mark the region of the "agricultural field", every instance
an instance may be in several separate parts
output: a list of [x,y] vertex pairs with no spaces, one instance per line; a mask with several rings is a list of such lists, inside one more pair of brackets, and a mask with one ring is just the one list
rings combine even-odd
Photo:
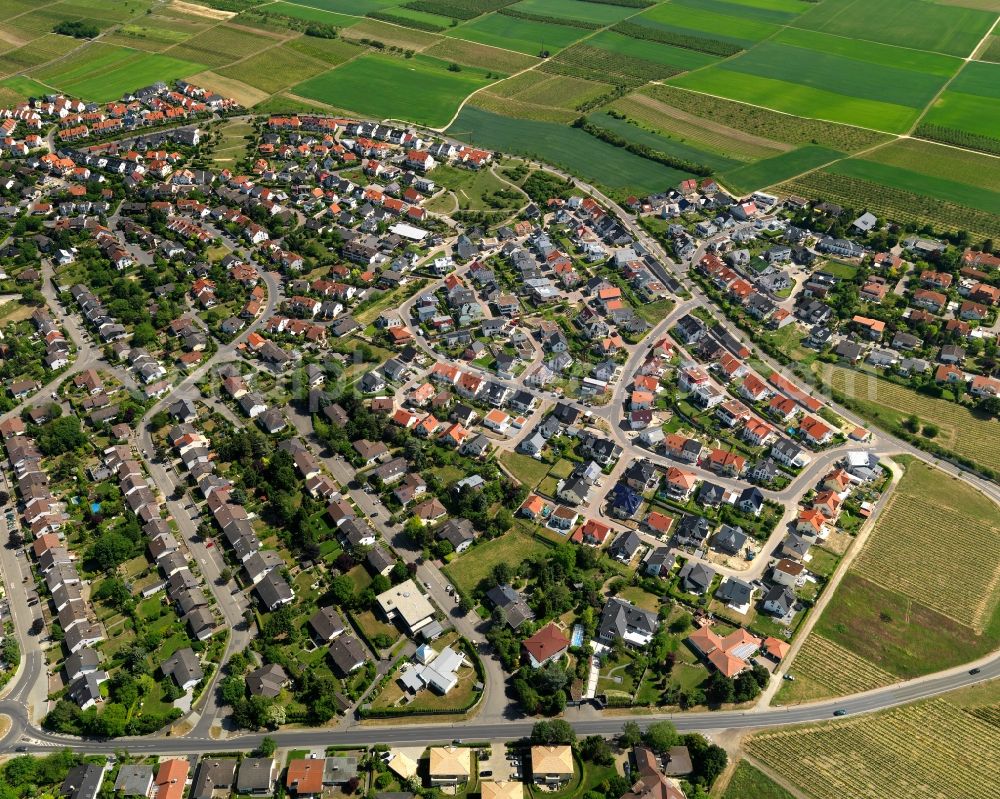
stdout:
[[269,13],[282,15],[308,21],[332,25],[338,27],[346,27],[359,21],[357,17],[325,10],[321,8],[309,7],[304,3],[276,2],[267,5],[263,10]]
[[816,799],[840,799],[844,797],[933,796],[937,799],[990,799],[1000,788],[995,753],[1000,750],[1000,729],[981,720],[949,701],[949,695],[940,698],[832,723],[756,734],[746,741],[747,750],[756,759],[783,776],[805,794]]
[[644,87],[639,94],[657,101],[668,107],[682,111],[698,119],[706,120],[705,124],[723,125],[744,135],[776,142],[799,145],[816,144],[849,153],[892,140],[886,134],[853,126],[799,117],[739,102],[689,91],[666,85]]
[[787,672],[795,677],[795,681],[785,681],[773,700],[773,705],[789,705],[847,695],[877,688],[896,682],[896,677],[813,631],[805,640]]
[[869,580],[887,582],[895,590],[979,632],[985,629],[1000,603],[1000,568],[982,559],[936,558],[926,556],[931,552],[992,552],[1000,548],[1000,515],[994,503],[976,491],[942,477],[941,473],[919,460],[908,463],[905,474],[878,521],[868,542],[851,569]]
[[745,162],[760,158],[766,158],[791,149],[789,145],[732,128],[709,119],[700,118],[640,92],[628,95],[613,102],[609,108],[626,116],[630,122],[634,122],[683,146],[690,146],[699,150],[713,153],[720,157],[738,162]]
[[555,53],[587,35],[588,31],[580,28],[521,19],[494,13],[473,20],[446,31],[447,36],[512,50],[535,56],[544,51]]
[[743,165],[719,175],[721,183],[733,191],[744,194],[787,180],[795,176],[815,169],[830,162],[843,157],[843,153],[816,145],[809,145],[752,163]]
[[335,39],[327,39],[304,36],[288,42],[282,46],[332,66],[336,66],[364,52],[363,48],[341,38]]
[[225,25],[218,25],[187,40],[169,51],[171,57],[185,59],[214,68],[230,64],[273,45],[280,43],[280,38],[252,32]]
[[545,121],[569,123],[579,116],[578,107],[604,95],[612,89],[611,85],[569,76],[544,74],[533,70],[497,83],[471,98],[470,102],[477,107],[507,116]]
[[607,81],[620,86],[636,86],[652,81],[661,80],[684,71],[680,68],[594,47],[588,42],[576,44],[564,50],[557,55],[545,61],[539,69],[545,72],[568,75],[596,81]]
[[65,55],[81,45],[80,41],[69,37],[56,34],[46,34],[21,47],[6,51],[0,58],[0,75],[6,75],[25,70],[44,64],[54,59]]
[[639,9],[630,7],[591,2],[582,3],[578,0],[520,0],[507,7],[512,11],[550,17],[580,20],[602,26],[611,25],[626,17],[637,13]]
[[403,59],[383,55],[365,54],[340,67],[299,84],[293,90],[295,94],[375,117],[404,119],[433,127],[447,125],[463,99],[472,92],[489,84],[484,71],[464,67],[460,72],[448,71],[446,62],[425,56]]
[[[801,177],[783,184],[779,188],[780,192],[828,200],[851,208],[864,209],[904,224],[910,223],[918,227],[929,225],[935,230],[956,232],[962,230],[969,232],[973,237],[982,239],[994,237],[1000,228],[996,215],[925,195],[894,188],[868,180],[822,170]],[[872,411],[880,414],[883,409]]]
[[464,65],[511,74],[531,67],[540,62],[537,58],[511,51],[460,39],[445,37],[435,44],[423,51],[424,54],[444,60],[451,61]]
[[0,80],[0,105],[15,104],[33,96],[41,96],[49,92],[49,88],[28,78],[17,76]]
[[173,46],[181,43],[200,32],[205,27],[186,29],[178,25],[163,24],[175,21],[160,17],[161,22],[155,25],[149,23],[141,24],[137,23],[121,25],[117,30],[102,37],[102,42],[155,52],[159,52]]
[[953,552],[994,552],[1000,540],[996,506],[976,490],[915,459],[899,457],[906,470],[861,554],[843,579],[817,623],[814,632],[895,677],[910,678],[969,662],[997,647],[1000,642],[1000,569],[987,558],[952,557]]
[[[683,0],[658,5],[629,20],[631,22],[680,33],[727,41],[744,47],[748,47],[775,34],[779,29],[779,24],[765,19],[755,18],[749,11],[752,6],[748,4],[731,4],[715,3],[710,0]],[[716,9],[720,8],[731,13],[721,13]]]
[[738,166],[739,162],[645,129],[627,120],[623,120],[609,114],[590,114],[589,120],[600,127],[610,130],[633,143],[643,145],[681,159],[705,165],[716,171],[725,171]]
[[969,61],[928,111],[922,122],[997,139],[1000,129],[1000,64]]
[[247,108],[256,107],[270,96],[267,92],[238,80],[224,76],[213,71],[208,70],[190,76],[190,80],[197,85],[209,86],[214,90],[227,97],[231,97]]
[[689,175],[640,157],[590,136],[582,130],[552,123],[508,118],[467,105],[448,129],[448,133],[465,141],[491,149],[539,158],[551,164],[564,167],[587,180],[594,181],[613,190],[649,193],[677,183]]
[[244,82],[269,94],[273,93],[309,78],[327,70],[329,66],[323,62],[290,48],[286,44],[268,48],[230,66],[215,70],[220,75]]
[[970,55],[978,43],[991,27],[997,16],[987,11],[960,7],[965,3],[946,6],[920,0],[825,0],[820,4],[816,4],[794,22],[795,26],[854,39],[864,39],[919,50],[932,51],[963,57]]
[[406,0],[295,0],[299,5],[342,14],[363,15],[375,11],[379,11],[402,4]]
[[393,25],[373,19],[367,19],[341,31],[342,38],[349,40],[369,39],[382,42],[386,45],[404,49],[421,50],[439,41],[442,37],[437,34]]
[[886,45],[845,40],[823,34],[788,29],[741,55],[708,68],[672,79],[674,85],[798,115],[899,133],[907,130],[948,79],[962,65],[959,60],[937,54],[908,51]]
[[867,180],[887,186],[957,204],[963,205],[998,216],[997,222],[1000,226],[1000,192],[963,183],[943,177],[938,177],[864,158],[842,161],[827,168],[830,173]]
[[744,760],[740,760],[725,789],[721,795],[721,799],[794,799],[793,795],[775,783],[762,772]]
[[671,68],[684,71],[704,67],[719,61],[715,56],[689,49],[669,45],[653,41],[632,38],[610,30],[605,30],[588,39],[587,45],[622,56],[642,59],[649,62],[662,64]]
[[925,423],[934,424],[939,430],[936,441],[944,447],[993,469],[1000,469],[1000,449],[992,445],[997,435],[997,423],[976,415],[966,408],[954,402],[929,396],[870,374],[835,365],[824,365],[820,376],[822,384],[848,397],[858,412],[889,430],[897,428],[910,414],[914,414]]
[[442,31],[449,26],[452,20],[450,18],[402,6],[398,6],[381,11],[376,18],[380,18],[384,21],[393,24],[412,27],[420,30],[437,31]]
[[38,81],[83,99],[101,102],[117,99],[134,88],[160,80],[167,81],[189,76],[204,69],[203,65],[171,56],[156,54],[94,42],[82,48],[55,65],[30,72],[29,76]]
[[933,177],[940,178],[983,189],[996,189],[1000,184],[1000,159],[950,147],[913,139],[904,139],[880,148],[866,155],[864,159]]

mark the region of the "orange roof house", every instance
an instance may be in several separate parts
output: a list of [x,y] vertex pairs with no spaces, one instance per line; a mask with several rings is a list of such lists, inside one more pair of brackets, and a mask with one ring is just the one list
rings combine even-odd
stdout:
[[529,658],[530,663],[534,668],[538,668],[559,657],[568,649],[570,641],[555,623],[551,622],[533,635],[523,641],[522,645]]
[[161,763],[157,772],[155,780],[156,788],[156,799],[182,799],[189,770],[189,761],[182,759],[171,759]]
[[322,758],[298,758],[289,762],[286,777],[286,788],[297,796],[309,796],[321,793],[323,789],[323,777],[326,760]]

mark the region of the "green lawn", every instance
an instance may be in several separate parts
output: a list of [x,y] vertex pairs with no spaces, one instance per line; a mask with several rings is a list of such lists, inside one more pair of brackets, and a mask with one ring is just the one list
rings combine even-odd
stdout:
[[498,455],[498,459],[511,473],[517,480],[533,489],[548,473],[549,469],[548,465],[531,457],[518,453],[504,451]]
[[482,581],[486,578],[497,563],[504,562],[515,568],[526,559],[541,555],[549,550],[547,545],[515,527],[500,537],[474,546],[466,552],[460,555],[446,567],[445,572],[454,585],[465,595],[471,595]]
[[296,85],[292,91],[298,95],[371,116],[404,120],[432,126],[440,126],[448,123],[461,101],[472,92],[490,83],[485,71],[466,66],[457,72],[449,71],[445,61],[418,55],[408,59],[366,53],[334,70],[322,74]]

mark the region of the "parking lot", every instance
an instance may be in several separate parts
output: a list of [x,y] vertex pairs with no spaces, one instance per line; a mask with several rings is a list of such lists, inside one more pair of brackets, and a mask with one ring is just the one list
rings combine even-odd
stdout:
[[[494,741],[492,744],[491,755],[488,759],[479,761],[479,773],[482,778],[498,781],[520,780],[523,776],[523,771],[520,767],[520,757],[512,760],[508,756],[508,751],[503,741]],[[492,772],[486,776],[484,772]],[[515,753],[516,750],[509,750]]]

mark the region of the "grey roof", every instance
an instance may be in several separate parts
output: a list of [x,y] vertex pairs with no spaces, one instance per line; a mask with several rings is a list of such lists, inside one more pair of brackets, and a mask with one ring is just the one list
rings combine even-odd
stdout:
[[381,573],[386,569],[395,565],[396,560],[393,555],[380,545],[376,544],[366,555],[366,561],[370,568],[377,573]]
[[712,543],[713,548],[726,552],[734,554],[740,553],[746,544],[748,537],[740,527],[735,527],[728,525],[723,525],[720,531],[716,536]]
[[270,610],[292,600],[294,596],[292,589],[282,576],[272,570],[256,584],[255,589],[266,607]]
[[237,793],[248,793],[259,792],[271,789],[273,784],[272,773],[274,766],[273,758],[245,758],[240,762],[236,785]]
[[737,578],[729,577],[718,589],[715,594],[715,598],[728,604],[736,606],[741,606],[748,603],[751,598],[753,590],[752,586],[748,583]]
[[633,630],[646,634],[651,634],[655,632],[658,626],[658,620],[656,614],[645,610],[617,597],[609,599],[602,612],[599,627],[601,637],[610,639],[619,636],[624,637],[627,631]]
[[683,589],[691,593],[703,593],[708,590],[715,576],[715,572],[709,567],[699,562],[693,561],[688,561],[681,570],[679,575],[681,586]]
[[341,635],[329,646],[329,654],[338,670],[343,674],[347,674],[360,663],[362,663],[368,659],[368,653],[359,640],[352,635]]
[[114,790],[126,796],[145,796],[151,787],[153,776],[152,766],[143,764],[124,764],[120,768],[114,784]]
[[495,608],[499,609],[507,625],[516,630],[520,625],[534,616],[524,597],[509,585],[498,585],[486,592],[486,597]]
[[318,609],[309,619],[308,624],[322,641],[330,641],[345,630],[345,626],[340,616],[333,607],[326,607]]
[[247,674],[246,683],[250,694],[274,698],[278,696],[282,687],[288,680],[288,676],[282,667],[277,664],[269,664]]
[[60,788],[60,794],[71,799],[95,799],[100,789],[103,779],[104,767],[99,765],[81,765],[70,769]]
[[788,587],[780,585],[775,585],[767,592],[763,598],[764,603],[773,603],[777,605],[778,609],[778,615],[783,616],[791,609],[795,602],[795,595]]
[[182,686],[193,680],[201,680],[204,674],[197,656],[189,646],[176,651],[173,655],[161,664],[161,671],[168,676],[173,676],[178,685]]
[[101,661],[98,651],[90,647],[84,647],[67,658],[64,664],[68,680],[72,682],[85,673],[96,670]]
[[233,786],[238,761],[234,758],[213,758],[202,760],[200,764],[190,792],[191,799],[210,799],[216,789],[228,790]]

